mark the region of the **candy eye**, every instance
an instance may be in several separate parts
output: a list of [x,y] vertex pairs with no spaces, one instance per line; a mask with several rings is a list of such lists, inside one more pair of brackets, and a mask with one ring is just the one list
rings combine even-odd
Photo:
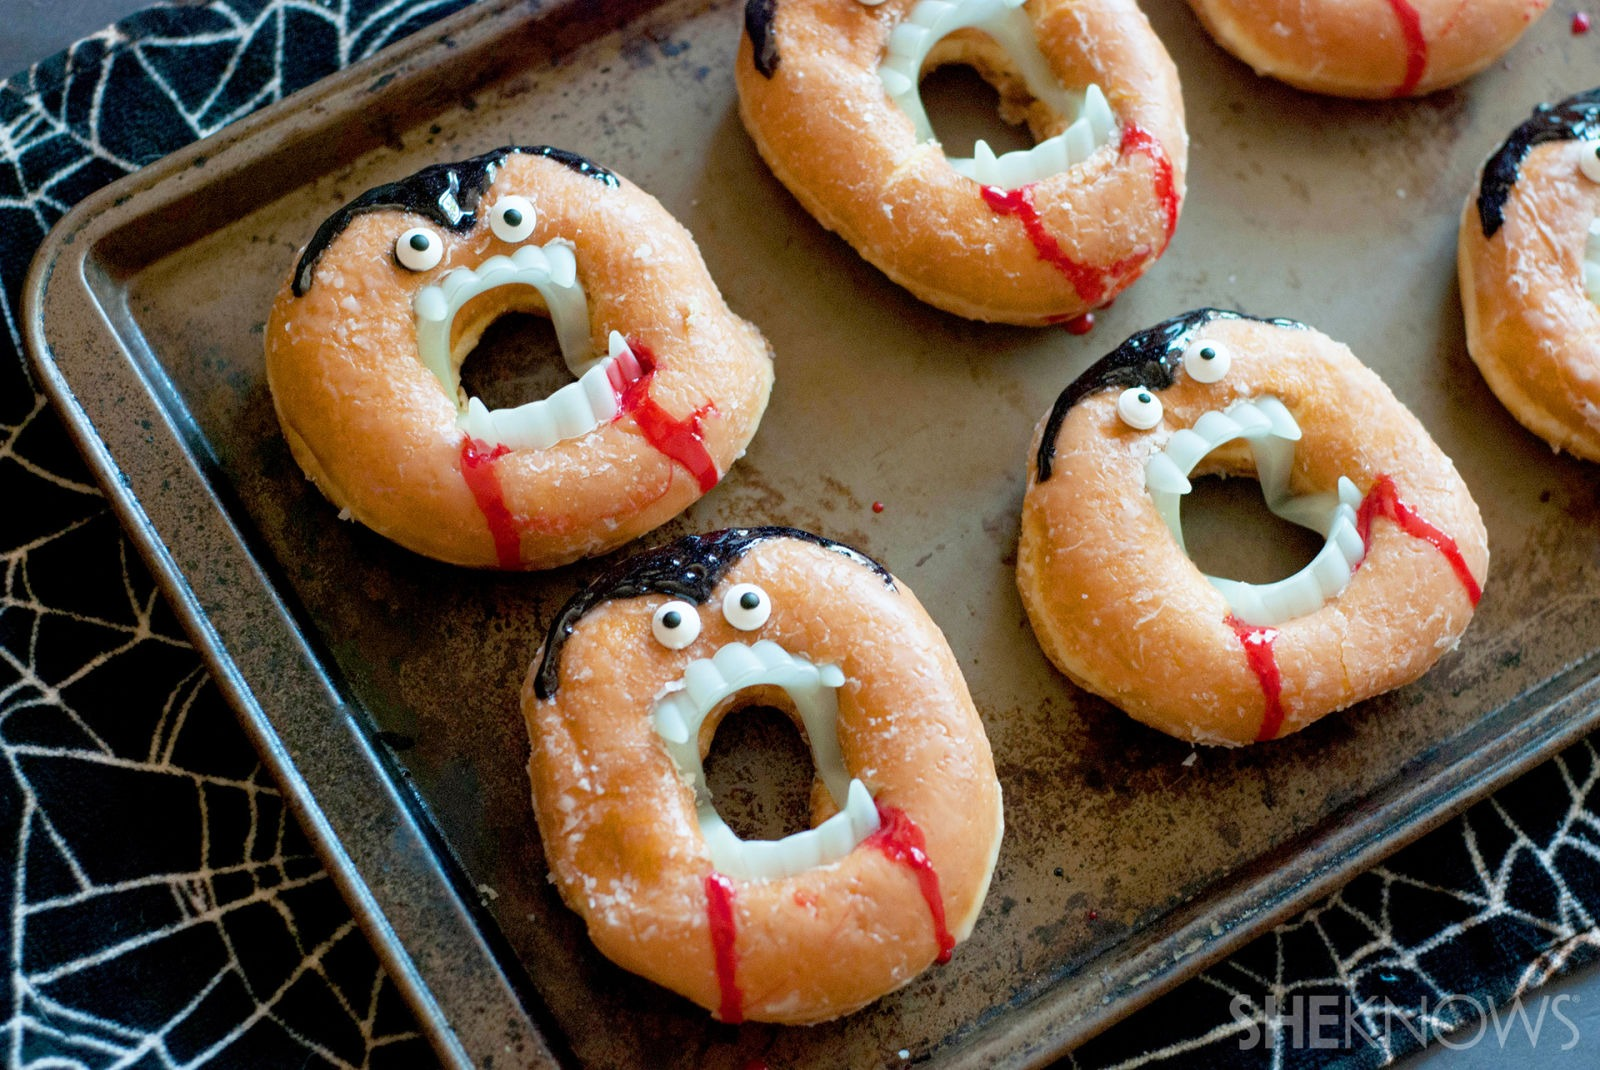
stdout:
[[1125,423],[1138,430],[1150,430],[1162,421],[1163,409],[1160,400],[1145,387],[1133,387],[1122,392],[1117,401],[1117,412],[1120,419]]
[[419,272],[428,270],[436,266],[442,258],[442,243],[437,234],[425,227],[415,227],[404,232],[396,241],[395,255],[400,264],[409,270]]
[[772,608],[770,598],[764,590],[754,584],[742,583],[734,586],[728,591],[723,600],[723,615],[731,626],[742,631],[752,631],[761,627],[770,617]]
[[490,227],[495,236],[504,242],[522,242],[532,235],[536,221],[536,212],[530,201],[519,195],[510,195],[501,198],[490,211]]
[[1592,182],[1600,183],[1600,141],[1591,140],[1582,142],[1579,151],[1579,168],[1582,174]]
[[1217,342],[1208,340],[1196,340],[1185,349],[1182,360],[1184,368],[1189,377],[1200,383],[1214,383],[1221,380],[1227,373],[1231,365],[1231,352],[1227,347]]
[[656,610],[652,620],[652,632],[657,641],[668,649],[679,650],[694,642],[701,632],[701,623],[698,611],[695,606],[686,601],[674,600],[664,604]]

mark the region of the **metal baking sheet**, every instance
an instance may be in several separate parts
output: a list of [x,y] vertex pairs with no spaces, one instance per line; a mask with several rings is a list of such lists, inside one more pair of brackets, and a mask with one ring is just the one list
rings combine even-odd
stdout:
[[[1600,83],[1600,59],[1558,5],[1509,56],[1469,85],[1419,101],[1359,104],[1314,98],[1257,78],[1213,47],[1178,0],[1146,5],[1182,72],[1192,139],[1189,198],[1171,251],[1084,336],[968,323],[921,306],[813,222],[762,165],[738,121],[730,71],[742,14],[731,0],[481,5],[99,193],[68,216],[41,253],[27,289],[29,344],[85,450],[444,1055],[461,1065],[572,1063],[593,1066],[881,1066],[914,1059],[945,1067],[1036,1065],[1068,1049],[1596,724],[1600,514],[1592,467],[1553,454],[1501,410],[1465,355],[1453,267],[1455,220],[1478,163],[1535,103]],[[949,635],[988,729],[1007,799],[1007,834],[985,911],[954,960],[847,1020],[811,1028],[729,1027],[602,960],[549,886],[527,799],[518,688],[551,614],[599,565],[511,577],[458,570],[415,557],[338,518],[297,471],[276,428],[262,370],[261,329],[271,297],[297,248],[331,210],[370,185],[508,142],[561,144],[620,170],[652,192],[691,229],[732,307],[761,325],[778,354],[774,401],[748,454],[710,496],[646,542],[729,524],[786,523],[840,538],[878,557],[915,590]],[[1142,728],[1060,678],[1038,652],[1013,585],[1013,555],[1029,434],[1060,388],[1131,331],[1203,303],[1302,319],[1351,344],[1428,426],[1477,495],[1494,553],[1485,599],[1464,641],[1423,680],[1266,747],[1200,752]],[[1225,523],[1260,513],[1236,487],[1211,496],[1205,545],[1241,566],[1259,555],[1263,528],[1229,541]],[[484,374],[501,390],[547,381],[500,361]]]

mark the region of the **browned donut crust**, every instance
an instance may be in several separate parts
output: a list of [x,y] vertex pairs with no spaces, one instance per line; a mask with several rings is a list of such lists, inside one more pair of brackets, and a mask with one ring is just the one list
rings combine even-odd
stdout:
[[[1596,152],[1593,137],[1600,135],[1600,93],[1593,91],[1563,104],[1564,108],[1582,100],[1584,128],[1532,146],[1493,184],[1500,200],[1499,224],[1490,234],[1481,207],[1485,176],[1464,205],[1458,237],[1458,267],[1468,350],[1492,390],[1516,419],[1555,448],[1589,460],[1600,460],[1600,309],[1586,291],[1584,263],[1590,225],[1600,216],[1600,185],[1580,171],[1580,157]],[[1490,162],[1506,157],[1510,142]]]
[[1312,92],[1355,98],[1385,98],[1423,95],[1464,81],[1505,53],[1550,4],[1547,0],[1209,0],[1189,0],[1205,27],[1221,46],[1260,73]]
[[[1156,729],[1196,743],[1238,746],[1295,732],[1328,713],[1414,680],[1455,644],[1470,620],[1488,565],[1486,534],[1476,506],[1451,462],[1386,386],[1341,344],[1300,325],[1204,310],[1137,335],[1084,377],[1102,380],[1087,392],[1075,384],[1036,432],[1022,514],[1017,580],[1031,623],[1045,653],[1068,677]],[[1146,488],[1146,462],[1207,413],[1265,397],[1280,400],[1301,428],[1288,483],[1295,496],[1331,492],[1345,476],[1371,506],[1365,552],[1344,589],[1314,610],[1277,624],[1264,642],[1239,629],[1228,600],[1205,578],[1173,537]],[[1228,347],[1232,366],[1221,382],[1202,384],[1172,363],[1185,346],[1198,340]],[[1162,421],[1150,430],[1135,430],[1118,418],[1119,388],[1141,380],[1161,402]],[[1192,474],[1256,475],[1255,460],[1236,440],[1202,459]],[[1383,499],[1385,478],[1402,506],[1454,545],[1457,561],[1396,520]],[[1120,379],[1105,379],[1105,366],[1151,338],[1143,353],[1169,358],[1166,373],[1152,363],[1126,363]],[[1276,711],[1259,661],[1263,647],[1279,678]]]
[[[852,550],[805,533],[769,528],[696,535],[631,559],[598,581],[559,616],[522,692],[532,747],[530,768],[535,812],[552,877],[568,905],[584,918],[595,945],[611,960],[716,1012],[721,1019],[808,1023],[845,1015],[907,982],[941,955],[932,902],[957,942],[969,934],[986,893],[1002,829],[1001,796],[985,734],[948,643],[908,589]],[[914,867],[867,839],[834,863],[771,879],[728,878],[730,954],[720,964],[708,884],[716,873],[697,819],[696,796],[651,722],[654,703],[674,691],[692,661],[709,658],[729,644],[771,642],[819,666],[838,666],[846,680],[837,692],[839,746],[850,775],[864,781],[881,813],[898,812],[920,831],[938,892],[931,901]],[[692,645],[671,651],[652,637],[652,616],[674,596],[689,599],[702,628]],[[723,596],[736,584],[756,584],[770,599],[771,617],[755,631],[736,630],[723,616]],[[697,736],[702,758],[722,715],[753,702],[786,707],[781,688],[743,688],[719,704]],[[814,824],[838,812],[818,776],[812,795]]]
[[[764,411],[773,378],[770,351],[758,329],[727,310],[690,234],[645,191],[579,157],[542,148],[501,150],[462,165],[500,156],[481,204],[514,193],[528,197],[538,212],[535,229],[525,243],[502,242],[479,212],[456,230],[400,207],[359,211],[320,235],[297,271],[286,277],[267,320],[266,372],[280,423],[296,460],[319,489],[349,516],[413,551],[458,565],[542,569],[615,548],[682,512],[742,454]],[[691,428],[714,470],[704,480],[652,444],[639,417],[623,414],[587,433],[543,449],[469,450],[454,398],[420,358],[413,301],[424,286],[439,283],[451,270],[513,253],[519,244],[571,243],[588,303],[590,344],[602,355],[614,330],[656,361],[646,396],[656,416]],[[544,302],[531,286],[492,289],[466,306],[454,322],[450,353],[457,369],[488,323],[505,311],[544,312]],[[396,261],[396,238],[418,224],[433,229],[444,248],[437,266],[417,273]]]
[[[1064,87],[1101,86],[1123,132],[1121,148],[1102,146],[1086,161],[1029,186],[1045,246],[1054,243],[1061,256],[1052,264],[1022,219],[990,206],[977,182],[954,171],[936,143],[918,142],[912,121],[893,104],[876,72],[891,32],[911,10],[916,0],[891,0],[873,8],[854,0],[773,0],[769,6],[776,65],[769,77],[757,69],[749,36],[741,40],[736,72],[741,118],[772,172],[825,228],[837,232],[866,259],[925,302],[969,318],[1032,325],[1061,321],[1103,304],[1135,280],[1167,248],[1185,190],[1188,141],[1176,68],[1134,0],[1030,0],[1027,6],[1041,50]],[[1038,139],[1059,133],[1063,125],[1044,126],[1031,116]],[[1006,87],[1005,73],[979,69]],[[1077,275],[1062,269],[1062,261],[1077,265]]]

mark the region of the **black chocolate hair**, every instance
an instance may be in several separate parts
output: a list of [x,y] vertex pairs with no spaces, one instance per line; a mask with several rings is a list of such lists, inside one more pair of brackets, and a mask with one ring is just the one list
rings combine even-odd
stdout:
[[558,666],[562,647],[582,617],[602,602],[651,594],[665,594],[703,604],[728,570],[756,543],[775,538],[791,538],[809,542],[841,554],[881,576],[886,585],[894,589],[893,578],[884,566],[847,545],[797,529],[777,525],[750,528],[728,529],[688,536],[630,557],[614,565],[566,603],[551,623],[534,680],[536,697],[546,701],[555,695],[558,684]]
[[779,62],[779,58],[775,36],[775,19],[778,0],[747,0],[745,11],[745,29],[753,47],[753,62],[758,72],[768,79],[773,77]]
[[1089,367],[1059,395],[1048,418],[1036,459],[1037,482],[1042,483],[1050,478],[1055,446],[1062,424],[1071,408],[1086,397],[1109,389],[1125,389],[1142,386],[1152,390],[1162,390],[1172,385],[1188,338],[1194,331],[1209,323],[1222,319],[1249,320],[1305,330],[1304,324],[1284,319],[1266,319],[1228,310],[1202,308],[1181,314],[1131,336],[1108,355]]
[[548,146],[505,146],[462,161],[429,166],[401,180],[369,189],[327,218],[317,230],[301,256],[293,279],[293,292],[298,298],[310,289],[317,261],[356,215],[390,209],[419,213],[441,226],[463,233],[476,223],[474,213],[483,194],[493,182],[496,171],[512,153],[544,156],[614,188],[618,183],[615,174],[577,154]]
[[1539,104],[1529,119],[1515,129],[1484,165],[1477,205],[1481,228],[1485,239],[1492,238],[1504,223],[1504,209],[1512,187],[1518,179],[1522,161],[1533,147],[1541,143],[1600,137],[1600,87],[1574,95],[1554,104]]

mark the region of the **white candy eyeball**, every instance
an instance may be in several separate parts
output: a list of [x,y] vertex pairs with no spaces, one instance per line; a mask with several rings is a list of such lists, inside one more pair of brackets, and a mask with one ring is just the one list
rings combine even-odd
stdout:
[[770,598],[763,589],[753,584],[741,583],[730,588],[723,600],[723,614],[728,623],[740,631],[753,631],[765,624],[771,615],[772,607]]
[[1582,174],[1592,182],[1600,183],[1600,140],[1588,140],[1581,143],[1579,153],[1579,168]]
[[680,650],[694,642],[701,632],[701,621],[697,608],[687,601],[675,600],[664,604],[657,609],[652,619],[652,631],[656,640],[668,649]]
[[530,201],[522,196],[509,195],[499,199],[491,210],[489,220],[491,229],[495,236],[504,242],[522,242],[531,236],[537,219],[536,212]]
[[442,242],[436,233],[425,227],[415,227],[404,232],[397,240],[395,246],[395,256],[401,265],[409,270],[419,272],[431,269],[441,261],[443,251]]
[[1117,401],[1117,412],[1120,419],[1129,426],[1139,430],[1149,430],[1161,423],[1163,412],[1162,402],[1151,391],[1143,387],[1133,387],[1122,392]]
[[1192,342],[1185,350],[1182,359],[1183,367],[1188,376],[1198,382],[1208,384],[1220,381],[1229,371],[1231,364],[1231,351],[1221,343],[1203,339]]

